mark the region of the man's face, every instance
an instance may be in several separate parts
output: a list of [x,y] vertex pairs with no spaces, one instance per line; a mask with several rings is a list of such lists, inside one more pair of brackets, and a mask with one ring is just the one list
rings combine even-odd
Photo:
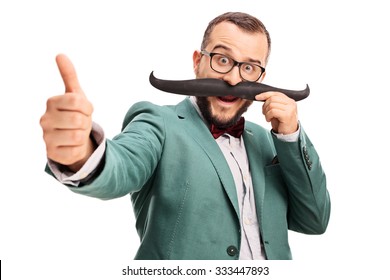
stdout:
[[[239,62],[249,62],[259,64],[265,67],[265,65],[268,49],[267,40],[265,35],[261,33],[246,33],[233,24],[228,22],[223,22],[216,25],[210,36],[209,44],[204,49],[209,52],[217,52],[228,56]],[[230,96],[228,97],[197,97],[197,102],[203,115],[209,122],[221,127],[227,127],[235,123],[253,102],[251,101]],[[201,55],[199,51],[195,51],[193,56],[194,70],[197,78],[215,78],[223,80],[227,82],[231,85],[235,85],[243,80],[240,76],[238,67],[234,67],[229,73],[221,74],[214,71],[210,66],[210,57],[205,55]],[[259,81],[261,82],[266,73],[264,73]]]

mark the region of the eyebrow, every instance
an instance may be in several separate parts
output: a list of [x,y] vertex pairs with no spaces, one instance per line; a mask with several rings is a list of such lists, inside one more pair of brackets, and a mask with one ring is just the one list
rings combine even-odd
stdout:
[[[225,50],[231,53],[232,51],[232,49],[224,45],[220,44],[217,45],[213,48],[211,52],[212,52],[216,49],[219,49],[220,48]],[[258,65],[262,65],[261,61],[259,60],[253,59],[251,58],[247,58],[248,62],[260,64]]]

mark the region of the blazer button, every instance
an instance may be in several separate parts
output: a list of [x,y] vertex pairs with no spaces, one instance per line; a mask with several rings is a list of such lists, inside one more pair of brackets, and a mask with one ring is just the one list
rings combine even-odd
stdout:
[[234,246],[229,246],[227,249],[227,254],[230,256],[234,256],[238,254],[238,249]]

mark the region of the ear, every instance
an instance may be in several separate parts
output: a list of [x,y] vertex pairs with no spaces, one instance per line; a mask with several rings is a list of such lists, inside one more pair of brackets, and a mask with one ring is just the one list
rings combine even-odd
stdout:
[[259,80],[260,84],[264,79],[266,75],[266,71],[265,71],[260,78]]
[[198,70],[198,69],[202,55],[201,55],[200,51],[196,50],[195,50],[193,54],[193,69],[195,74],[197,74]]

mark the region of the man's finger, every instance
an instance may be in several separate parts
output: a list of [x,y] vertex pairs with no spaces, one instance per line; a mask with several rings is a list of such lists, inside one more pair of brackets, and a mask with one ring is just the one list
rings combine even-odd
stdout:
[[67,56],[63,54],[59,54],[56,58],[56,62],[59,70],[61,74],[65,87],[65,92],[68,93],[70,92],[75,93],[83,93],[83,92],[79,83],[75,69],[71,61]]
[[257,101],[265,101],[269,98],[273,96],[279,95],[279,93],[277,92],[271,91],[267,91],[269,92],[266,92],[256,95],[255,98]]

